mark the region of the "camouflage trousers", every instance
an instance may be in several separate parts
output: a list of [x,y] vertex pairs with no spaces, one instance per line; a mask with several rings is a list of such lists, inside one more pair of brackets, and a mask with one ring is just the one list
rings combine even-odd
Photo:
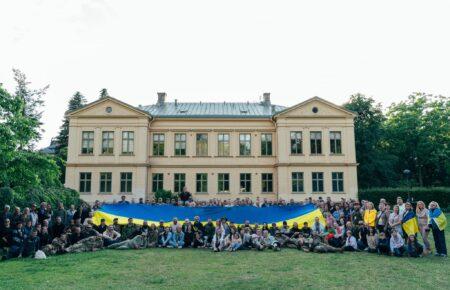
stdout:
[[313,250],[313,252],[318,253],[326,253],[330,252],[332,253],[341,251],[340,249],[336,248],[333,247],[323,243],[319,243],[321,244],[315,246]]
[[52,242],[51,244],[48,244],[43,247],[42,250],[47,256],[59,254],[64,252],[65,248],[65,242],[59,239],[60,238],[55,238]]
[[81,240],[73,245],[64,250],[68,253],[76,253],[94,251],[103,247],[103,241],[102,237],[98,236],[92,236]]

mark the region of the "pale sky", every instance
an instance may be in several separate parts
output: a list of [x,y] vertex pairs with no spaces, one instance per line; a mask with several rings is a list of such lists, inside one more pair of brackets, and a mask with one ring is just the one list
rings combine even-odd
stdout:
[[170,1],[43,0],[39,1],[0,0],[0,82],[9,90],[13,90],[12,68],[23,70],[35,88],[50,84],[43,119],[45,132],[37,147],[45,147],[57,133],[68,101],[75,91],[81,91],[90,102],[98,98],[98,91],[105,86],[112,96],[135,106],[155,103],[158,91],[167,92],[169,101],[194,101],[258,101],[263,92],[271,92],[272,103],[289,106],[316,95],[338,104],[344,103],[351,94],[358,92],[371,96],[385,106],[406,98],[412,92],[419,91],[450,96],[450,1],[362,1],[275,1],[254,0],[200,1],[192,0]]

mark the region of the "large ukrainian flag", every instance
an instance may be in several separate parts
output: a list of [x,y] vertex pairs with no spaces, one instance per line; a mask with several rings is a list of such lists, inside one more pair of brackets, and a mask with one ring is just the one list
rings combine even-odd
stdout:
[[410,235],[414,235],[419,232],[418,223],[418,221],[415,213],[413,210],[409,210],[404,216],[402,220],[402,227],[404,231],[408,236]]
[[258,208],[253,206],[217,207],[181,207],[169,205],[122,204],[108,204],[103,206],[94,213],[94,223],[99,224],[101,219],[105,219],[107,224],[112,224],[114,218],[118,218],[119,224],[126,224],[129,217],[134,218],[134,223],[141,224],[145,221],[149,223],[158,223],[163,220],[168,225],[175,216],[182,224],[186,218],[191,220],[198,215],[203,223],[208,219],[216,220],[224,217],[237,224],[243,224],[248,220],[251,224],[274,223],[281,227],[283,221],[286,221],[290,227],[296,221],[301,227],[305,221],[311,226],[317,216],[321,223],[325,224],[324,218],[320,210],[313,205],[275,206]]
[[445,215],[440,208],[435,208],[434,210],[430,210],[429,212],[429,216],[430,220],[429,223],[431,223],[433,221],[438,226],[439,230],[443,231],[446,228],[447,224],[447,220]]

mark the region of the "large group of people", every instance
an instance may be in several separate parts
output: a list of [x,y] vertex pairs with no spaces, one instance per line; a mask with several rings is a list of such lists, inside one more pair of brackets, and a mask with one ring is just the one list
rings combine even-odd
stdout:
[[[294,248],[305,252],[326,253],[330,252],[361,251],[383,255],[419,257],[433,253],[428,233],[433,233],[435,256],[447,257],[444,229],[434,217],[440,214],[439,204],[431,201],[427,207],[421,200],[414,205],[398,197],[396,204],[391,205],[381,198],[377,210],[371,201],[344,200],[335,203],[330,199],[306,199],[299,204],[313,204],[322,211],[324,219],[317,217],[313,221],[289,225],[285,221],[281,225],[264,223],[259,224],[246,221],[242,224],[236,224],[225,217],[218,220],[212,220],[207,217],[204,223],[199,216],[181,221],[175,218],[170,222],[161,221],[157,224],[145,222],[138,226],[131,217],[126,224],[120,225],[117,218],[109,225],[102,219],[98,225],[93,223],[94,212],[102,206],[98,201],[92,207],[85,204],[77,208],[71,204],[67,210],[61,202],[54,210],[50,204],[43,202],[38,206],[34,203],[28,208],[22,209],[6,205],[0,217],[0,249],[3,259],[22,257],[34,257],[39,250],[47,256],[68,253],[94,251],[105,248],[113,249],[172,248],[197,248],[210,249],[214,252],[248,250],[254,249],[260,251],[268,249],[278,251],[284,248]],[[261,207],[280,205],[287,206],[300,203],[292,201],[270,201],[266,199],[253,201],[251,199],[221,200],[215,199],[208,202],[193,201],[191,195],[180,195],[179,200],[140,200],[136,202],[159,205],[168,204],[179,206],[236,206],[249,205]],[[403,229],[404,217],[412,211],[417,219],[419,232],[407,234]],[[118,203],[130,203],[124,195]]]

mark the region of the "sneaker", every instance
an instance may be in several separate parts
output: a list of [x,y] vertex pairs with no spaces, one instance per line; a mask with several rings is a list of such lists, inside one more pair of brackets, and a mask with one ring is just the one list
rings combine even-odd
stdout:
[[439,256],[446,258],[448,256],[446,254],[442,254]]
[[437,253],[435,253],[434,256],[441,256],[441,254]]
[[178,249],[181,249],[182,247],[183,246],[178,246]]

